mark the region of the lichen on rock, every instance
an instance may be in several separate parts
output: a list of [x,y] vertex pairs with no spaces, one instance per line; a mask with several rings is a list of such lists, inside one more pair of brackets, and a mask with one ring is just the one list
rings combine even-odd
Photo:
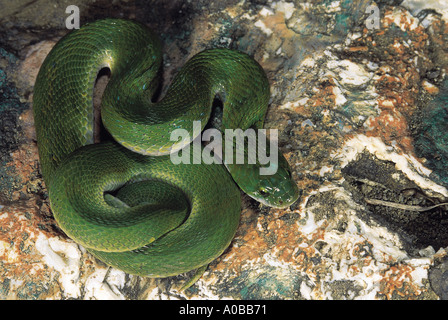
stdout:
[[447,1],[426,2],[418,7],[415,1],[377,1],[380,23],[379,29],[367,27],[366,21],[372,13],[365,11],[372,1],[204,1],[104,1],[78,0],[82,23],[105,17],[129,18],[143,22],[160,34],[164,47],[164,88],[168,86],[173,76],[192,55],[206,48],[223,47],[242,50],[255,58],[266,71],[271,85],[271,101],[265,127],[279,129],[279,146],[291,165],[302,196],[296,204],[283,210],[264,207],[244,195],[240,226],[230,247],[208,269],[199,281],[183,293],[175,291],[190,274],[164,279],[150,279],[129,275],[106,266],[65,236],[52,218],[45,186],[40,176],[31,105],[35,77],[43,59],[57,40],[66,33],[63,1],[54,6],[44,1],[16,1],[0,13],[0,262],[0,299],[377,299],[447,299],[444,278],[447,268],[447,208],[441,205],[427,211],[416,211],[411,208],[428,207],[448,201],[448,182],[445,171],[446,99],[447,83],[445,79],[448,64]]

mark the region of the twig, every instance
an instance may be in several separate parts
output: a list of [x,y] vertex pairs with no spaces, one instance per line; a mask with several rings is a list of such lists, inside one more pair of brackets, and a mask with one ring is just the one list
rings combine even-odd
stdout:
[[408,205],[391,202],[381,200],[365,198],[365,201],[370,204],[375,205],[379,205],[391,207],[404,210],[414,211],[421,212],[428,211],[441,206],[448,205],[448,202],[442,203],[427,207]]

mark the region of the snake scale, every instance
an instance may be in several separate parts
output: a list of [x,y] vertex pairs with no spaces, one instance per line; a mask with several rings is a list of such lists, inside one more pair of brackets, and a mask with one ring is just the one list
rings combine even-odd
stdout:
[[[262,127],[270,96],[268,80],[261,66],[246,54],[228,49],[211,49],[198,53],[185,64],[174,78],[164,96],[157,101],[153,100],[159,86],[162,61],[161,45],[156,35],[141,23],[121,19],[104,19],[87,24],[63,37],[49,53],[39,71],[34,90],[33,106],[42,176],[48,189],[50,205],[57,223],[66,234],[102,261],[127,273],[151,277],[168,277],[203,267],[221,255],[231,242],[238,226],[241,209],[241,190],[264,204],[276,207],[287,207],[298,199],[298,191],[285,158],[279,154],[278,169],[274,175],[260,176],[258,164],[193,164],[202,161],[196,152],[190,154],[192,164],[173,164],[169,157],[170,152],[191,147],[193,138],[193,121],[201,121],[202,130],[207,125],[217,98],[223,103],[219,129],[251,128],[258,129]],[[101,119],[111,138],[95,143],[93,90],[99,71],[109,67],[111,75],[101,101]],[[178,141],[170,141],[170,132],[179,128],[191,133],[191,138]]]

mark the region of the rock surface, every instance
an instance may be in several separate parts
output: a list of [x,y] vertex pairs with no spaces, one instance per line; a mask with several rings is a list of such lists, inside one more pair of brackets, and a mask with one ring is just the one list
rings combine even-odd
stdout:
[[[81,24],[103,17],[124,17],[144,22],[160,34],[164,45],[164,79],[167,84],[179,68],[194,54],[206,48],[227,47],[242,50],[256,58],[267,72],[271,85],[272,99],[265,127],[279,129],[280,147],[293,167],[294,177],[302,191],[299,201],[288,209],[281,210],[264,207],[244,195],[241,223],[234,241],[222,256],[212,263],[200,281],[181,294],[176,290],[190,275],[161,279],[151,279],[133,276],[107,267],[65,236],[53,219],[39,168],[32,114],[32,97],[34,81],[43,59],[58,39],[67,32],[65,25],[67,1],[6,1],[0,13],[0,262],[0,299],[378,299],[446,299],[448,290],[446,282],[448,235],[447,207],[448,185],[443,167],[447,160],[442,133],[446,131],[447,88],[444,79],[448,64],[448,1],[377,1],[372,10],[370,0],[319,1],[161,1],[79,1]],[[379,17],[379,28],[371,19]]]

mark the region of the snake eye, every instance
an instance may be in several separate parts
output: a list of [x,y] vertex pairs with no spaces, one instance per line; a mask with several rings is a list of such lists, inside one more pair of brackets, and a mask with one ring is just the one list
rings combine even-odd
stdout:
[[259,190],[260,195],[264,197],[270,196],[269,195],[269,194],[266,190],[262,188],[262,189]]

